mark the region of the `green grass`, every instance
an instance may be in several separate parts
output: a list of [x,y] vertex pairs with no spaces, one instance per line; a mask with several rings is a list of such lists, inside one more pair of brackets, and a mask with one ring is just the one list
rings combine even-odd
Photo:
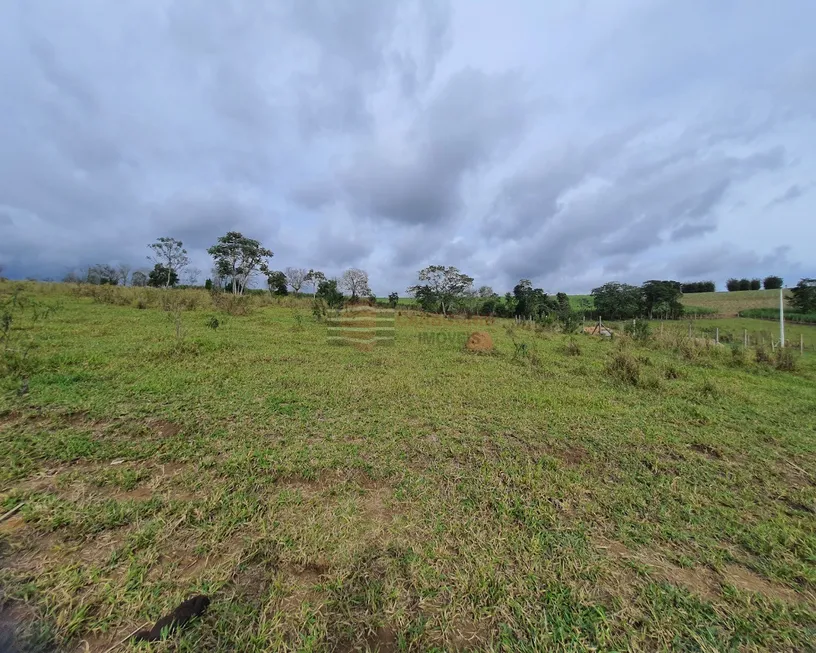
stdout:
[[[683,296],[683,303],[690,307],[698,307],[711,310],[716,313],[725,315],[727,314],[736,316],[740,311],[758,308],[779,308],[779,290],[758,290],[753,291],[718,292],[708,293],[690,293]],[[790,290],[784,290],[785,297],[790,297]]]
[[[326,344],[326,326],[313,321],[307,302],[269,303],[261,296],[246,317],[217,313],[201,295],[194,310],[181,312],[182,338],[165,311],[97,303],[55,285],[34,288],[63,307],[50,319],[23,327],[39,344],[27,395],[5,392],[0,401],[0,513],[24,502],[18,514],[0,525],[0,585],[35,639],[53,639],[61,650],[101,651],[198,591],[212,596],[210,611],[164,648],[180,651],[508,650],[807,650],[816,628],[816,356],[807,352],[792,373],[755,360],[754,352],[682,338],[683,323],[668,323],[662,338],[642,343],[510,328],[507,322],[444,320],[413,313],[397,317],[395,345],[367,351]],[[461,344],[474,329],[492,334],[494,353],[468,353]],[[215,314],[221,325],[214,331],[205,324]]]
[[594,299],[592,295],[569,295],[569,301],[572,309],[578,311],[587,308],[591,310],[594,306]]
[[[740,317],[763,319],[770,320],[779,320],[780,312],[778,308],[763,308],[761,309],[748,309],[740,312]],[[784,317],[786,321],[807,323],[812,324],[816,324],[816,313],[799,313],[792,310],[785,310]]]

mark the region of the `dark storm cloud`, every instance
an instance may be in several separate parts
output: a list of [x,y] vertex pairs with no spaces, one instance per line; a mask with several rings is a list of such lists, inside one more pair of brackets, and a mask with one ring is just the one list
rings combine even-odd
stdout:
[[340,173],[339,187],[348,196],[351,209],[361,215],[387,219],[406,224],[420,224],[449,220],[461,208],[461,185],[464,175],[476,170],[516,141],[522,132],[527,118],[521,80],[512,74],[490,75],[470,68],[455,74],[411,126],[401,148],[395,153],[376,146],[358,155],[352,166]]
[[[715,228],[711,220],[729,189],[735,184],[763,172],[778,170],[786,164],[785,152],[777,147],[740,158],[708,152],[703,156],[658,156],[653,165],[639,161],[633,165],[623,162],[617,166],[620,171],[613,181],[587,188],[571,199],[566,194],[581,181],[601,173],[600,165],[615,168],[613,157],[651,157],[648,152],[633,153],[619,142],[606,150],[607,158],[579,157],[571,160],[567,166],[545,166],[535,173],[525,170],[523,185],[511,177],[502,190],[501,217],[509,224],[527,226],[516,234],[517,244],[506,249],[503,260],[505,268],[519,277],[545,276],[560,269],[579,269],[603,258],[624,254],[634,256],[658,246],[667,239],[677,240],[707,233]],[[493,225],[500,221],[494,212]]]
[[723,287],[726,277],[743,276],[758,277],[769,274],[777,274],[785,270],[798,270],[799,266],[792,264],[789,259],[790,247],[779,247],[764,255],[754,252],[721,245],[702,249],[683,258],[675,267],[681,278],[696,279],[707,278],[713,276],[718,279],[718,286]]
[[[66,268],[106,261],[144,262],[146,244],[162,234],[181,238],[198,268],[209,266],[206,248],[230,228],[259,239],[275,252],[274,266],[300,265],[338,273],[345,266],[367,267],[378,294],[413,284],[417,268],[433,263],[454,265],[501,290],[525,277],[585,290],[612,273],[634,279],[695,273],[716,263],[697,258],[699,252],[721,252],[727,267],[798,266],[816,232],[801,198],[816,166],[809,144],[816,136],[812,87],[816,56],[808,30],[816,9],[802,0],[782,9],[758,4],[735,8],[694,0],[690,4],[617,2],[499,4],[448,0],[339,0],[203,3],[192,0],[44,3],[8,0],[0,5],[0,261],[11,276],[59,276]],[[767,254],[788,243],[793,248],[783,255]],[[774,229],[767,229],[767,209],[773,209]]]

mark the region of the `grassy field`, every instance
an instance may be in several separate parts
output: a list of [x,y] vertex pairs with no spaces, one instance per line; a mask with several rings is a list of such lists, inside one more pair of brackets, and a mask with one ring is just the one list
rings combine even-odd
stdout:
[[[742,310],[760,308],[779,308],[779,290],[757,290],[755,291],[718,292],[708,293],[695,293],[683,295],[683,304],[690,306],[696,306],[715,311],[719,314],[735,315]],[[790,290],[785,290],[785,296],[790,298]]]
[[[750,347],[762,346],[767,349],[771,350],[771,342],[778,343],[780,335],[778,323],[770,320],[733,317],[735,318],[701,318],[664,321],[662,327],[659,321],[651,321],[652,330],[658,335],[661,329],[667,334],[673,334],[687,337],[691,326],[691,337],[714,340],[717,328],[720,343],[730,345],[742,345],[746,338]],[[816,352],[816,330],[813,326],[794,323],[786,323],[785,328],[787,346],[799,348],[800,338],[806,352]],[[620,322],[610,322],[607,324],[617,331],[623,331],[624,324]]]
[[[97,298],[72,296],[59,286],[39,288],[62,307],[47,319],[22,327],[39,346],[27,393],[19,397],[10,381],[0,399],[0,513],[24,505],[0,526],[0,599],[32,647],[53,641],[59,650],[101,652],[197,592],[213,599],[206,615],[163,645],[125,644],[116,650],[271,651],[812,650],[816,616],[816,355],[795,356],[793,372],[756,362],[754,351],[711,346],[676,331],[646,342],[508,328],[508,323],[440,319],[407,312],[397,317],[395,344],[367,351],[327,344],[325,324],[314,321],[306,301],[264,305],[241,317],[216,311],[202,292],[186,311],[162,311],[155,293],[136,309],[137,296]],[[467,353],[462,342],[474,329],[490,332],[497,348],[491,353]]]

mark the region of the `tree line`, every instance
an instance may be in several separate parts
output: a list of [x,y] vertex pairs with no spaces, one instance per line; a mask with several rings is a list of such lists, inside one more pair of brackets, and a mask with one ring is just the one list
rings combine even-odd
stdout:
[[733,278],[729,278],[726,283],[726,287],[729,292],[753,290],[759,290],[762,288],[769,290],[781,289],[783,286],[783,278],[773,275],[761,280],[757,278],[750,279],[746,278],[739,279]]
[[[452,313],[545,320],[570,320],[577,314],[598,314],[610,320],[638,318],[676,319],[684,314],[681,299],[684,293],[711,292],[716,288],[713,281],[683,283],[671,280],[649,280],[640,286],[611,282],[592,289],[592,301],[580,299],[577,307],[571,306],[568,296],[561,291],[553,295],[534,287],[530,279],[521,279],[511,291],[501,296],[489,286],[473,287],[474,278],[452,266],[432,265],[418,271],[418,283],[406,289],[423,310],[448,315]],[[295,267],[273,270],[268,262],[275,254],[259,242],[236,231],[229,231],[207,250],[213,259],[212,270],[204,285],[208,290],[243,295],[254,277],[262,275],[271,294],[280,296],[311,289],[318,310],[340,308],[347,302],[378,301],[370,289],[367,271],[357,268],[346,269],[340,278],[329,279],[322,271]],[[125,263],[116,267],[106,264],[90,265],[82,274],[71,272],[64,281],[110,285],[152,286],[169,288],[178,285],[183,273],[187,285],[197,285],[200,270],[191,267],[187,251],[181,241],[171,237],[161,237],[147,246],[151,252],[146,258],[154,264],[151,270],[135,270]],[[763,279],[728,279],[728,291],[758,289],[762,285],[767,289],[781,288],[784,280],[776,275]],[[801,303],[808,304],[813,294],[809,279],[803,279],[792,296],[802,298]],[[386,303],[394,308],[399,303],[399,293],[391,292]]]

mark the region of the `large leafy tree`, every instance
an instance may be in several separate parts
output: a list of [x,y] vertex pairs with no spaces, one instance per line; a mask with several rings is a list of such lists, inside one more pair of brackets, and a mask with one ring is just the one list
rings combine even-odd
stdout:
[[766,277],[763,281],[764,288],[767,290],[780,289],[783,287],[783,278],[778,276],[772,275]]
[[271,294],[281,296],[288,295],[287,280],[286,274],[282,271],[270,271],[267,276],[267,283]]
[[473,278],[460,272],[456,267],[450,266],[431,265],[418,272],[418,280],[426,283],[413,286],[408,289],[426,310],[430,310],[431,305],[436,307],[432,310],[441,310],[444,315],[459,301],[464,298],[471,287],[473,282]]
[[602,317],[612,320],[636,318],[642,314],[642,295],[640,287],[615,282],[611,282],[592,290],[591,294],[593,297],[595,308]]
[[667,281],[651,280],[644,283],[642,287],[643,308],[645,313],[650,317],[660,317],[666,319],[675,319],[681,316],[683,312],[683,307],[680,301],[682,297],[681,284],[675,281]]
[[328,307],[337,309],[342,308],[344,301],[344,297],[338,288],[338,283],[335,279],[329,280],[325,279],[320,281],[316,291],[316,298],[324,301]]
[[[177,280],[181,270],[189,264],[189,260],[186,249],[183,249],[183,242],[170,237],[160,237],[153,243],[147,246],[153,251],[147,258],[155,264],[160,265],[174,273]],[[169,287],[169,281],[173,276],[170,274],[165,275],[167,283],[165,287]]]
[[178,275],[175,270],[163,265],[157,263],[150,272],[147,281],[147,285],[155,287],[166,287],[164,288],[175,286],[178,282]]
[[259,241],[244,236],[240,232],[232,231],[223,236],[218,238],[218,243],[207,250],[214,260],[216,269],[220,276],[229,280],[233,294],[242,294],[253,275],[258,272],[267,273],[269,269],[267,259],[273,256],[273,252],[262,246]]
[[540,319],[544,315],[551,309],[557,308],[557,304],[540,288],[533,288],[530,280],[526,279],[521,279],[519,283],[513,288],[514,305],[515,307],[514,314],[520,317]]
[[793,308],[802,313],[816,313],[816,279],[812,278],[804,278],[799,281],[796,287],[791,289],[792,296],[790,302]]
[[307,273],[305,279],[305,283],[311,285],[315,294],[320,283],[326,281],[326,277],[323,272],[318,270],[310,269]]

